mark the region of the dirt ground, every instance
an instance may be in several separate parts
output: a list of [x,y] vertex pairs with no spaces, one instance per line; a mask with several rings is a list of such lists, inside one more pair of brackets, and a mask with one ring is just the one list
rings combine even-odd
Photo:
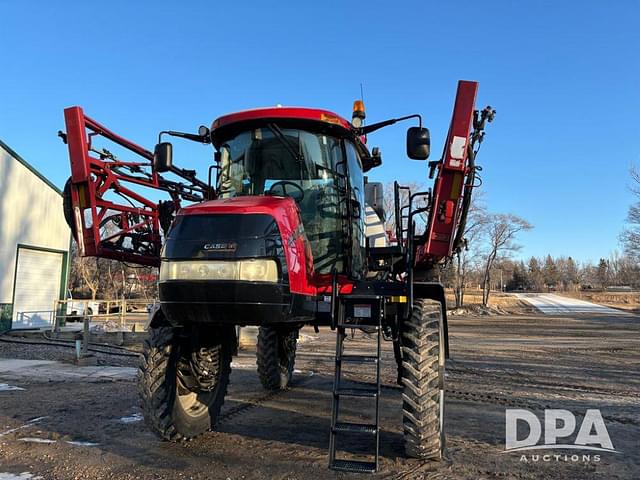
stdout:
[[[491,291],[488,304],[492,307],[514,308],[519,307],[526,306],[526,304],[520,301],[517,296],[510,293],[495,291]],[[465,306],[482,305],[482,291],[480,290],[466,288],[464,295],[464,302]],[[453,289],[446,289],[447,305],[451,306],[455,304],[455,299]]]
[[[640,318],[622,317],[517,315],[450,318],[451,358],[447,366],[446,459],[439,463],[424,463],[404,457],[401,424],[401,391],[395,384],[395,367],[390,344],[385,342],[381,412],[381,472],[368,478],[422,479],[427,478],[474,479],[640,479]],[[333,376],[335,335],[327,329],[317,334],[306,328],[299,348],[293,389],[279,393],[266,393],[260,389],[253,352],[245,351],[234,359],[232,381],[218,429],[183,445],[159,441],[142,422],[133,381],[90,383],[79,381],[10,381],[25,390],[0,392],[0,474],[28,472],[46,479],[284,479],[364,478],[327,470],[327,458]],[[575,451],[555,451],[563,455],[558,461],[523,461],[519,453],[504,453],[505,408],[526,408],[540,415],[545,408],[563,408],[582,415],[587,408],[600,408],[617,454],[603,453],[599,461],[575,462],[569,458]],[[346,405],[350,417],[363,419],[370,408],[364,401]],[[346,345],[357,350],[373,344],[360,332]],[[366,450],[345,443],[343,447],[356,455]],[[359,379],[371,380],[371,373],[356,372]],[[10,356],[14,347],[5,346],[0,356]]]

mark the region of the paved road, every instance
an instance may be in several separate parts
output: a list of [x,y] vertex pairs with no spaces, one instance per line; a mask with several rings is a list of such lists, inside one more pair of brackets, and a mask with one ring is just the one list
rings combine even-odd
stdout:
[[569,314],[592,314],[615,315],[629,315],[629,313],[624,311],[581,300],[574,299],[552,294],[518,294],[518,297],[534,306],[543,313],[548,315]]

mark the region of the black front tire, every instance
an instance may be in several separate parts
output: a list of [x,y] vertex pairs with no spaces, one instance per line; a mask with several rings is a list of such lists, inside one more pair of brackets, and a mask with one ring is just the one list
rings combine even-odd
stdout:
[[233,337],[221,329],[198,333],[193,332],[187,337],[178,336],[174,328],[165,325],[149,329],[149,339],[144,343],[143,359],[138,371],[138,385],[145,421],[163,439],[175,441],[193,438],[215,427],[227,389],[231,368],[232,349],[229,340],[233,341]]
[[275,390],[286,389],[289,385],[292,379],[295,361],[298,333],[298,329],[285,331],[276,329],[272,327],[259,327],[259,331],[257,343],[257,364],[259,377],[264,388],[268,390]]
[[444,358],[441,304],[435,300],[419,299],[414,304],[412,315],[409,320],[404,322],[402,333],[402,373],[401,380],[403,387],[403,423],[406,454],[410,457],[428,460],[441,460],[443,453],[444,443]]

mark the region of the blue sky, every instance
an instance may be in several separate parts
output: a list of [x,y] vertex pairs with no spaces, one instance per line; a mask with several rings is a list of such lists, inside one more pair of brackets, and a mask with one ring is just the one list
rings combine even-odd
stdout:
[[[640,1],[487,2],[214,2],[190,2],[188,8],[164,2],[0,2],[0,62],[0,138],[61,187],[69,174],[65,147],[55,135],[63,126],[63,107],[81,104],[87,114],[133,140],[152,149],[160,129],[193,130],[226,112],[279,103],[327,108],[347,117],[363,83],[369,122],[419,112],[432,132],[432,156],[439,157],[449,121],[458,78],[480,81],[479,106],[490,104],[499,111],[480,153],[487,205],[491,211],[519,214],[536,227],[521,238],[522,256],[552,254],[592,261],[618,248],[618,238],[630,201],[628,167],[640,161]],[[370,135],[370,146],[381,146],[384,164],[370,175],[373,180],[428,181],[426,163],[408,161],[404,154],[404,124]],[[209,148],[174,141],[176,164],[198,170],[204,178],[212,156]]]

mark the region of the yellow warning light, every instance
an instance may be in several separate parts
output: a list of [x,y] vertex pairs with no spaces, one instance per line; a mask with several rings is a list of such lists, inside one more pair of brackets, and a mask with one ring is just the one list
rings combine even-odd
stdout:
[[353,104],[352,125],[357,128],[361,127],[366,116],[365,111],[364,102],[361,100],[355,100]]
[[355,100],[353,104],[353,116],[356,116],[360,118],[365,118],[365,109],[364,102],[361,100]]

